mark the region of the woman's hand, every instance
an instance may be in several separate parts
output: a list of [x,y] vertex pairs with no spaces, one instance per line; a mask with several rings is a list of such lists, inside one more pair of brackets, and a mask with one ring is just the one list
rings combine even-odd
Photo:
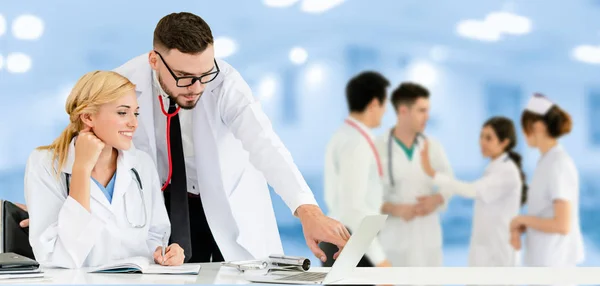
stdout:
[[92,129],[88,127],[81,131],[77,137],[75,144],[75,161],[74,166],[83,170],[91,172],[96,164],[99,157],[101,153],[105,146],[105,143],[98,138],[91,130]]
[[521,235],[525,232],[526,228],[523,221],[523,217],[519,216],[518,216],[514,218],[513,218],[510,224],[510,232],[511,236],[510,239],[510,243],[516,251],[521,249]]
[[82,207],[91,212],[90,201],[90,177],[100,155],[105,145],[92,131],[90,127],[87,127],[79,133],[75,142],[75,162],[73,163],[72,176],[70,184],[71,186],[69,196],[79,203]]
[[521,216],[515,216],[517,217],[513,218],[510,224],[510,231],[512,232],[513,230],[521,233],[525,231],[526,227],[523,221],[523,217]]
[[153,255],[155,263],[165,266],[178,266],[184,263],[185,256],[184,251],[176,242],[166,248],[165,255],[166,256],[162,257],[162,246],[158,246]]

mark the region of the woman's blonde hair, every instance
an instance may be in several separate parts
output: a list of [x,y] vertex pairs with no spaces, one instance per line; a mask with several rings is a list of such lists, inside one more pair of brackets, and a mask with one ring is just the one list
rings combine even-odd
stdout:
[[82,114],[95,114],[101,105],[112,102],[135,90],[135,86],[126,78],[115,72],[109,71],[94,71],[86,74],[80,78],[73,88],[67,99],[65,108],[70,120],[69,124],[60,135],[51,145],[38,147],[39,150],[53,150],[53,161],[58,161],[57,174],[59,174],[66,160],[70,143],[73,138],[85,127],[81,117]]

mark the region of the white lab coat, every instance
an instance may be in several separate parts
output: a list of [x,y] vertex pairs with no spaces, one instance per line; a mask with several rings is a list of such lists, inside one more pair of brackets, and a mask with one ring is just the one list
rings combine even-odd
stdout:
[[[52,150],[36,150],[31,153],[26,166],[24,184],[25,196],[30,218],[29,238],[36,260],[44,266],[73,268],[97,266],[115,260],[139,256],[153,260],[153,254],[157,247],[162,245],[163,238],[170,236],[170,225],[159,184],[157,171],[148,155],[134,148],[126,151],[119,151],[112,204],[90,177],[90,208],[89,212],[71,197],[67,195],[66,174],[71,174],[75,156],[74,140],[70,143],[67,160],[57,178],[55,171],[58,165],[52,158]],[[132,168],[139,173],[142,188],[143,200],[134,174]],[[137,228],[131,225],[144,225],[144,210],[146,219],[145,227]]]
[[[443,262],[442,237],[442,231],[439,213],[446,208],[449,198],[445,198],[445,203],[435,211],[425,217],[416,217],[409,222],[399,217],[389,217],[385,227],[380,233],[380,237],[388,258],[394,267],[413,266],[418,267],[441,266]],[[390,135],[390,131],[379,137],[376,144],[380,155],[384,173],[384,200],[391,203],[402,204],[413,204],[418,202],[417,197],[435,194],[433,179],[426,175],[423,170],[420,159],[420,153],[422,149],[422,138],[417,138],[417,146],[410,161],[402,149]],[[434,169],[438,172],[453,176],[450,164],[440,143],[432,138],[428,138],[430,160]],[[392,153],[394,186],[391,185],[389,167],[390,155],[388,143],[392,139],[391,149]]]
[[[201,198],[208,223],[225,260],[239,260],[264,258],[271,254],[282,254],[283,250],[267,185],[267,181],[282,198],[293,213],[302,204],[317,204],[312,192],[294,163],[291,155],[273,130],[269,120],[262,110],[259,102],[252,95],[250,88],[237,71],[225,61],[217,60],[221,71],[217,78],[207,85],[197,105],[193,110],[193,136],[198,182]],[[166,143],[156,146],[153,109],[153,100],[157,100],[157,95],[153,93],[151,68],[148,62],[148,54],[144,54],[129,61],[115,70],[129,79],[135,84],[140,108],[139,127],[134,136],[135,147],[148,152],[156,165],[157,148],[167,149]]]
[[516,266],[518,254],[510,244],[510,221],[519,214],[522,189],[523,184],[518,166],[510,158],[507,154],[504,154],[490,162],[481,178],[470,183],[460,181],[438,172],[434,179],[434,183],[446,197],[454,194],[470,198],[475,198],[469,256],[469,265],[487,267]]
[[[356,230],[365,216],[381,214],[381,208],[383,201],[383,197],[381,179],[378,173],[376,158],[374,153],[366,138],[353,127],[345,122],[332,137],[327,147],[325,162],[324,191],[325,199],[328,209],[328,215],[344,224],[351,231]],[[375,265],[382,263],[385,259],[385,253],[379,239],[376,237],[366,253],[367,258]],[[370,137],[373,143],[375,139],[368,128],[356,120],[349,118]]]
[[528,215],[543,218],[550,218],[554,216],[554,200],[565,200],[570,203],[571,217],[571,228],[569,233],[565,235],[554,233],[546,233],[530,228],[526,230],[524,249],[524,265],[534,267],[574,267],[584,261],[584,246],[580,228],[579,211],[579,175],[573,160],[561,145],[557,145],[541,157],[536,168],[529,187],[528,197]]

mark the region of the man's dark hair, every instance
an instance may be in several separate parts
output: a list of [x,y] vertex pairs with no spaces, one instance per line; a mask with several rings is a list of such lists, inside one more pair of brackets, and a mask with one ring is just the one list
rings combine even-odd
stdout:
[[213,36],[209,25],[200,17],[191,13],[185,12],[173,13],[162,18],[158,23],[154,31],[154,35],[153,44],[155,48],[170,50],[176,49],[183,53],[192,54],[196,54],[205,51],[208,45],[214,42]]
[[400,105],[412,106],[419,98],[429,98],[429,91],[424,87],[418,84],[410,82],[403,83],[397,88],[392,92],[391,103],[396,111]]
[[380,104],[384,102],[386,97],[386,89],[390,83],[385,77],[378,73],[373,71],[367,71],[359,74],[350,79],[346,87],[346,96],[348,107],[351,112],[363,112],[371,101],[375,98],[379,100]]

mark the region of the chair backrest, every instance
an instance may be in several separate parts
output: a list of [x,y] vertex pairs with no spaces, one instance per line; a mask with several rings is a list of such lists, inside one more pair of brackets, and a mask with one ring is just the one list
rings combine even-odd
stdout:
[[0,253],[7,253],[11,252],[33,259],[35,259],[29,240],[29,228],[22,228],[19,223],[23,220],[28,218],[28,213],[9,201],[0,200]]

